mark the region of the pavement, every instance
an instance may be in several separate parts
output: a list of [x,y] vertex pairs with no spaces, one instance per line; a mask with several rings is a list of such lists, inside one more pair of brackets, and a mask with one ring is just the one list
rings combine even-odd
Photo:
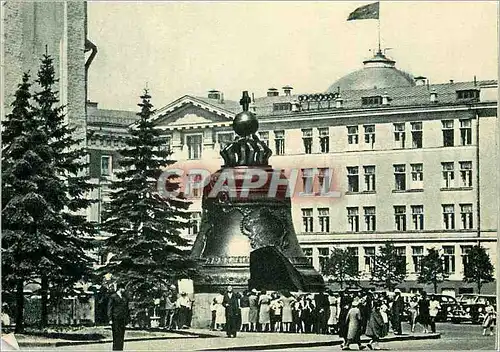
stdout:
[[[256,333],[250,332],[238,333],[238,338],[227,338],[224,332],[201,329],[191,329],[178,332],[166,332],[164,336],[154,335],[147,337],[126,338],[124,350],[132,351],[151,350],[196,351],[257,350],[280,350],[321,347],[328,346],[340,346],[342,340],[336,335],[327,335],[284,333]],[[107,351],[111,350],[111,343],[110,339],[98,341],[46,341],[38,339],[37,341],[22,340],[18,343],[23,351]],[[427,339],[439,339],[441,334],[430,334],[416,333],[414,334],[395,335],[391,334],[382,340],[386,342],[393,341],[402,341]],[[362,342],[367,342],[368,338],[364,338]]]

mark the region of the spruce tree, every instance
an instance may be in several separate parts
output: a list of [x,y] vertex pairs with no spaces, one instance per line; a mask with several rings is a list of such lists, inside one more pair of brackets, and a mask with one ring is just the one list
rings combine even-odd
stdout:
[[10,283],[15,283],[16,299],[16,333],[23,332],[23,316],[24,300],[23,291],[25,283],[37,277],[40,273],[39,268],[43,258],[56,247],[47,235],[45,229],[51,228],[56,224],[61,224],[61,216],[51,203],[61,197],[62,182],[55,175],[53,171],[53,152],[48,143],[49,139],[44,127],[44,122],[34,114],[30,102],[30,87],[29,78],[26,73],[16,93],[12,112],[3,124],[2,136],[4,140],[2,161],[2,282],[11,287]]
[[42,307],[41,326],[47,325],[49,289],[52,289],[52,297],[60,297],[66,291],[73,289],[75,283],[90,274],[92,260],[89,256],[89,251],[94,248],[92,237],[95,233],[94,227],[87,221],[85,211],[93,201],[87,196],[93,187],[88,176],[85,171],[88,166],[86,159],[87,152],[83,145],[83,140],[75,138],[77,130],[65,121],[64,106],[61,106],[54,86],[58,81],[55,77],[55,73],[52,56],[45,54],[42,58],[37,80],[39,91],[33,96],[36,103],[34,112],[40,120],[44,122],[44,129],[53,153],[53,171],[63,182],[62,194],[58,199],[53,198],[49,199],[55,210],[61,214],[61,223],[45,229],[48,235],[56,245],[53,250],[44,257],[40,265]]
[[[153,299],[161,297],[163,287],[181,278],[191,278],[196,272],[193,260],[189,258],[189,252],[186,248],[190,242],[181,236],[181,230],[187,227],[189,216],[187,209],[191,203],[181,197],[162,197],[158,191],[157,183],[165,167],[176,163],[169,158],[171,153],[163,148],[166,140],[154,126],[151,120],[152,110],[151,97],[146,90],[141,97],[142,102],[137,105],[142,109],[137,115],[141,118],[129,130],[130,137],[126,139],[126,147],[120,150],[121,157],[119,164],[122,170],[115,173],[117,179],[112,182],[110,200],[103,215],[103,230],[111,236],[106,241],[106,249],[113,254],[108,264],[102,268],[102,273],[110,273],[114,282],[126,284],[128,291],[132,293],[134,301],[141,307],[149,306]],[[169,178],[165,187],[172,190],[178,189],[178,185]]]

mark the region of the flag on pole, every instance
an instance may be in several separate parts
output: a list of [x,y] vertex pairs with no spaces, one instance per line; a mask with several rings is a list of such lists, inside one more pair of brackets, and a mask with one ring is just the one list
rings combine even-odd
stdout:
[[374,3],[362,6],[356,9],[351,13],[350,14],[347,20],[348,21],[352,20],[371,19],[379,19],[379,2]]

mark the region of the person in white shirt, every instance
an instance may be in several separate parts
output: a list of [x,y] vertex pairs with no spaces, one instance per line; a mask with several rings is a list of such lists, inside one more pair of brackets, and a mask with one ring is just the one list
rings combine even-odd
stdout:
[[431,329],[432,333],[436,333],[436,318],[441,308],[438,298],[435,296],[431,296],[431,299],[429,303],[429,312]]

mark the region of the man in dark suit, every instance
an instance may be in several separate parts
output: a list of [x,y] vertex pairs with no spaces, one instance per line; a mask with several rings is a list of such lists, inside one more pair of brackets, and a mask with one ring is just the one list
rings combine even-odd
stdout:
[[391,309],[391,313],[393,325],[393,328],[394,334],[398,334],[401,335],[402,333],[401,320],[404,309],[404,301],[401,295],[401,291],[397,288],[394,292],[395,294],[393,302]]
[[314,324],[315,328],[317,334],[327,334],[328,330],[327,325],[330,313],[330,309],[328,295],[326,295],[323,289],[320,289],[319,293],[314,296],[315,306],[316,320]]
[[111,296],[108,303],[108,317],[112,326],[113,344],[113,351],[123,351],[124,342],[125,328],[128,322],[129,316],[129,303],[127,298],[124,292],[124,284],[118,284],[116,292],[113,294]]
[[240,308],[238,295],[233,292],[231,286],[228,286],[227,291],[224,295],[222,304],[225,308],[226,320],[226,331],[227,337],[236,337],[237,333],[239,329],[238,322],[239,320]]

